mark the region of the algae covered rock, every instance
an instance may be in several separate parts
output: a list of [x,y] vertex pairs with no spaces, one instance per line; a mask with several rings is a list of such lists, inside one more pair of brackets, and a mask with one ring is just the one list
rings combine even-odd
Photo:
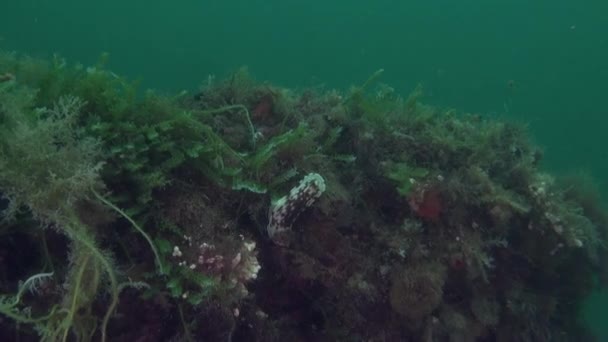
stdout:
[[0,231],[3,237],[0,241],[0,336],[17,336],[24,340],[112,340],[353,341],[541,341],[580,340],[589,336],[577,313],[589,294],[608,285],[608,217],[592,182],[558,178],[540,167],[541,150],[529,141],[529,133],[520,125],[480,115],[439,108],[423,103],[421,86],[404,99],[388,86],[375,84],[382,71],[349,92],[316,88],[296,91],[254,81],[244,68],[224,80],[210,79],[199,92],[165,96],[150,91],[140,95],[133,84],[103,68],[70,67],[59,58],[49,62],[0,53],[0,72],[12,75],[0,82]]

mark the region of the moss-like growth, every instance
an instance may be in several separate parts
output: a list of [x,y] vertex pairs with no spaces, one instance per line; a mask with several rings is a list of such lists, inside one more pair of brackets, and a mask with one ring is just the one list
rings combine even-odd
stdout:
[[417,320],[427,317],[441,304],[443,295],[443,288],[446,276],[445,269],[441,264],[433,263],[423,263],[405,267],[401,270],[395,272],[390,290],[390,301],[392,309],[400,314],[410,319]]

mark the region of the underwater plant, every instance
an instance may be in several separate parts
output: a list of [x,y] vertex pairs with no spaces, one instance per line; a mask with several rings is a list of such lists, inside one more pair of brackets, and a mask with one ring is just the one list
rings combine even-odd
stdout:
[[[68,268],[65,272],[66,289],[62,302],[55,304],[45,318],[35,321],[45,341],[67,340],[70,332],[82,337],[91,333],[85,323],[90,317],[88,307],[102,289],[109,291],[111,299],[102,321],[101,338],[105,340],[105,328],[118,300],[118,283],[112,258],[100,249],[93,226],[86,223],[87,212],[80,211],[81,205],[91,201],[91,189],[102,186],[99,175],[101,166],[99,142],[82,134],[76,123],[84,102],[77,97],[63,97],[50,109],[33,107],[34,92],[20,85],[10,84],[0,91],[3,128],[0,156],[0,187],[4,196],[9,200],[9,206],[4,211],[3,220],[16,220],[17,213],[24,208],[44,227],[55,229],[66,235],[71,242]],[[18,314],[19,310],[16,306],[21,296],[17,295],[12,316],[16,321],[26,323],[32,320],[28,314]]]

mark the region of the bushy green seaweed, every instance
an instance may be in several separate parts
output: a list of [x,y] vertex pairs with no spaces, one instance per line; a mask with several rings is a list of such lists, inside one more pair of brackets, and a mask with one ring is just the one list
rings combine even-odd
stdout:
[[[98,247],[94,227],[85,225],[79,215],[86,215],[77,211],[79,202],[89,201],[90,189],[100,186],[99,171],[101,167],[99,143],[93,139],[84,136],[75,123],[84,103],[76,97],[63,97],[50,109],[34,107],[32,92],[13,84],[2,89],[2,119],[10,129],[3,132],[0,153],[0,186],[10,205],[5,214],[5,219],[12,219],[20,209],[25,208],[43,225],[49,226],[65,234],[72,242],[69,270],[65,280],[68,289],[58,309],[54,308],[47,314],[42,334],[43,339],[51,341],[67,341],[70,331],[79,336],[93,333],[81,325],[90,318],[82,308],[88,308],[101,288],[109,288],[111,301],[102,322],[101,334],[104,341],[107,323],[118,300],[117,283],[113,262],[109,256]],[[102,274],[107,277],[108,285],[101,283]],[[10,107],[13,102],[21,105]],[[29,103],[22,98],[30,98]],[[82,286],[84,278],[86,286]]]
[[403,196],[407,197],[411,190],[414,184],[419,181],[424,179],[428,174],[428,170],[421,168],[410,167],[404,163],[397,163],[388,167],[387,166],[386,177],[395,182],[398,193]]

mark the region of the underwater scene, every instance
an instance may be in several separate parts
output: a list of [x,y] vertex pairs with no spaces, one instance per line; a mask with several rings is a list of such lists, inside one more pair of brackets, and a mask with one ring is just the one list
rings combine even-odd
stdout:
[[608,341],[608,152],[606,140],[608,125],[608,2],[555,0],[367,1],[230,0],[132,1],[21,0],[0,3],[0,223],[0,341],[125,341],[276,341],[457,342]]

